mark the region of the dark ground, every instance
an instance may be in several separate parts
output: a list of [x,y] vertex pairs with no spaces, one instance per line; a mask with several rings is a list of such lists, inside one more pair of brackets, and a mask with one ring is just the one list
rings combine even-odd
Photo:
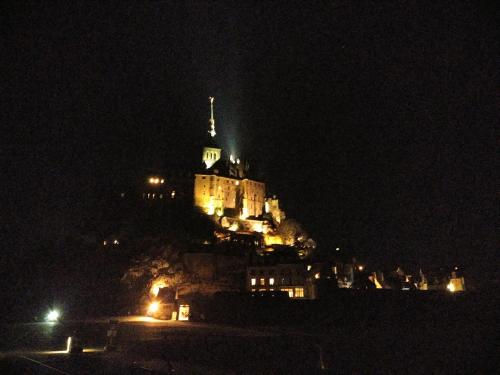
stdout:
[[[136,373],[144,370],[132,369],[132,365],[165,371],[172,367],[179,373],[251,373],[255,374],[312,373],[320,368],[320,357],[331,373],[346,374],[400,373],[419,374],[463,374],[494,373],[496,369],[495,360],[498,347],[494,335],[497,319],[497,298],[495,294],[470,294],[457,295],[389,293],[345,293],[330,302],[311,301],[291,302],[284,306],[257,304],[238,311],[229,303],[219,307],[230,314],[219,314],[219,323],[137,322],[120,323],[117,354],[85,353],[78,358],[64,354],[51,355],[33,354],[29,355],[70,373]],[[81,323],[2,325],[0,347],[3,353],[0,368],[3,373],[25,366],[33,366],[32,362],[26,364],[19,351],[63,350],[67,338],[78,325],[85,347],[103,348],[106,338],[106,320]]]

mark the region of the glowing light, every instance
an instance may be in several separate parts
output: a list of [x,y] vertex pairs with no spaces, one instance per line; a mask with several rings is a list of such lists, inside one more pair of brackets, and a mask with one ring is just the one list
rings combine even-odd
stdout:
[[257,222],[252,225],[252,230],[255,232],[262,233],[263,231],[263,229],[262,222]]
[[230,158],[230,162],[234,164],[236,163],[236,161],[233,155],[231,153]]
[[159,303],[157,302],[152,302],[149,307],[148,310],[148,315],[156,313],[159,309]]
[[275,278],[270,278],[269,281],[269,285],[274,285],[275,280],[273,279]]
[[315,279],[319,279],[320,277],[320,273],[318,272],[319,273],[315,273],[314,276]]
[[103,242],[103,246],[106,246],[107,245],[107,241],[105,239]]
[[241,183],[239,181],[235,181],[235,185],[237,186]]
[[251,285],[254,286],[256,285],[256,278],[252,278],[251,281]]
[[68,337],[67,341],[67,345],[66,352],[69,353],[71,349],[72,343],[72,337]]
[[156,298],[157,295],[158,297],[158,295],[160,288],[159,286],[153,286],[152,288],[152,292]]
[[240,160],[238,157],[236,160],[237,165],[238,164],[240,164]]
[[363,271],[364,267],[365,266],[359,265],[358,268],[359,271]]
[[59,311],[55,310],[51,310],[47,315],[46,317],[46,321],[51,322],[55,322],[60,318],[60,314]]
[[242,212],[242,213],[239,218],[242,220],[244,220],[249,216],[248,213],[248,209],[247,207],[243,207]]
[[150,295],[153,297],[157,297],[160,290],[160,289],[168,287],[168,286],[164,279],[160,278],[159,279],[153,282],[151,287],[150,290]]
[[179,320],[182,321],[187,321],[189,320],[190,306],[188,305],[180,305],[179,308]]
[[215,213],[215,209],[214,198],[212,197],[210,197],[210,200],[208,206],[207,214],[209,215],[213,215]]
[[281,245],[283,244],[283,241],[281,237],[276,235],[272,235],[266,234],[265,233],[264,238],[265,245],[270,246],[274,244]]
[[114,245],[119,245],[119,242],[116,238],[113,242]]
[[163,184],[166,181],[163,179],[161,179],[157,177],[150,177],[148,180],[149,183],[153,185]]
[[340,251],[340,248],[338,247],[334,250],[339,251]]
[[311,265],[307,265],[307,271],[310,271],[312,267]]
[[175,198],[176,192],[174,189],[171,193],[171,197],[172,199]]
[[298,298],[303,298],[304,296],[304,288],[295,288],[295,297]]
[[228,229],[228,230],[233,231],[237,231],[238,229],[238,225],[235,221]]
[[448,285],[447,284],[447,289],[451,292],[455,292],[455,288],[454,284],[450,281]]

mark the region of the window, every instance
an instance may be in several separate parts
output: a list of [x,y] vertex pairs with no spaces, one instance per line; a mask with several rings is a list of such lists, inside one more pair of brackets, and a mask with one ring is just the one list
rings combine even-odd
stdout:
[[260,278],[260,280],[259,281],[260,285],[265,285],[265,278]]
[[275,278],[269,278],[269,285],[274,285],[275,280],[273,279]]
[[295,297],[298,298],[303,298],[304,296],[304,288],[295,288]]
[[251,285],[254,286],[256,285],[256,278],[252,278],[251,281]]
[[293,289],[291,288],[281,288],[281,291],[286,292],[288,292],[290,298],[293,298]]

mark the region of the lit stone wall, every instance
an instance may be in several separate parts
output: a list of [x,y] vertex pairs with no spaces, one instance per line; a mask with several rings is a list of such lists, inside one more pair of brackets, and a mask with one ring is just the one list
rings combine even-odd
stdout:
[[[246,179],[242,180],[214,175],[195,174],[194,198],[195,206],[202,208],[208,215],[218,214],[223,216],[224,208],[241,209],[245,217],[262,215],[265,197],[265,184],[261,182]],[[242,207],[239,207],[238,196],[241,196],[241,201]]]
[[239,186],[239,180],[215,175],[206,175],[196,174],[195,177],[194,198],[195,206],[201,207],[203,209],[210,215],[216,213],[222,214],[224,208],[236,208],[237,203],[236,199]]
[[241,187],[243,199],[243,208],[244,216],[260,216],[263,214],[263,210],[265,199],[265,184],[254,180],[245,179],[241,181]]

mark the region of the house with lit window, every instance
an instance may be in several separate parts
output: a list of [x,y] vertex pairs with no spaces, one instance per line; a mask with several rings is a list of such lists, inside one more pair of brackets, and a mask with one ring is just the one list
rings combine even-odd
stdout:
[[301,263],[281,263],[272,265],[254,265],[247,267],[246,278],[246,289],[250,292],[261,292],[280,291],[287,292],[290,298],[295,299],[316,299],[316,293],[313,280],[305,265]]

